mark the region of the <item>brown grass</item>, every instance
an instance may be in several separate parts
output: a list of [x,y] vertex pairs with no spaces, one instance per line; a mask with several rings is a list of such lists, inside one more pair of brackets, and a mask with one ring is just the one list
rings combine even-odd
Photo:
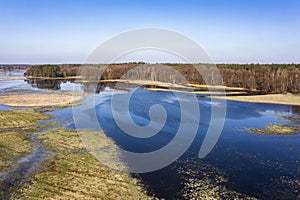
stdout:
[[215,96],[212,98],[216,98],[230,100],[246,102],[261,103],[281,104],[290,105],[299,105],[300,107],[300,95],[288,94],[267,94],[265,95],[259,95],[241,96]]
[[[99,153],[108,162],[114,162],[116,166],[122,167],[124,164],[117,160],[119,156],[118,152],[110,150],[116,147],[113,141],[108,138],[102,133],[91,131],[80,131],[79,133],[62,129],[48,131],[41,133],[36,133],[38,138],[43,142],[48,149],[55,153],[34,175],[31,179],[30,183],[15,191],[10,191],[13,199],[149,199],[144,190],[137,180],[130,177],[129,174],[111,169],[103,164],[90,154],[81,141],[79,134],[84,139],[91,139],[100,144],[103,154]],[[30,109],[26,110],[20,110],[4,111],[0,112],[0,172],[10,169],[17,160],[26,155],[32,150],[32,142],[27,138],[27,133],[31,133],[41,127],[37,122],[37,120],[50,118],[51,117],[42,113],[43,109]],[[100,136],[95,140],[95,136]]]
[[37,107],[44,106],[42,107],[51,106],[69,106],[74,104],[82,100],[82,96],[78,95],[79,94],[73,95],[71,94],[73,93],[47,93],[45,94],[29,94],[9,95],[5,95],[1,96],[0,100],[0,104],[13,107]]
[[[104,165],[89,153],[87,151],[83,145],[78,135],[75,131],[69,131],[61,129],[57,129],[43,133],[40,137],[49,148],[56,153],[56,157],[44,165],[44,169],[36,173],[30,184],[22,189],[20,199],[149,199],[136,179],[131,178],[127,173],[113,170]],[[108,147],[112,145],[112,141],[106,137],[101,137],[102,142],[107,142]],[[88,135],[96,133],[92,131],[81,131],[80,134]]]
[[252,133],[259,134],[277,134],[282,135],[299,134],[300,132],[300,127],[298,126],[290,126],[282,124],[276,124],[274,125],[269,125],[264,128],[247,128],[245,131]]

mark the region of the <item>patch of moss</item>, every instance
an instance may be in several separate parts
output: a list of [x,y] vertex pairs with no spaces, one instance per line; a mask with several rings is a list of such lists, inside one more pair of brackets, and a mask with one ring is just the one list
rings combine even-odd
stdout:
[[[110,168],[104,165],[88,152],[82,143],[80,138],[77,132],[63,129],[58,129],[45,132],[39,135],[39,137],[45,144],[48,148],[57,153],[55,157],[43,165],[43,169],[35,174],[31,182],[22,189],[20,198],[23,199],[105,199],[150,199],[143,190],[143,188],[138,184],[137,180],[132,178],[126,173],[110,169]],[[81,131],[80,134],[91,135],[96,133],[92,131]],[[114,145],[110,139],[105,137],[108,145]]]

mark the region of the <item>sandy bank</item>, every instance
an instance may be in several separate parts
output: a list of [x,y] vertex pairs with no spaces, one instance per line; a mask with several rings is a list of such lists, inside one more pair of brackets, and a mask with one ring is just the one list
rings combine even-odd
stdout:
[[300,106],[300,95],[288,94],[267,94],[265,95],[260,95],[240,96],[215,96],[212,98],[216,98],[230,100],[245,102],[262,103],[279,104],[292,105],[296,105]]
[[[300,105],[300,95],[288,94],[276,94],[254,95],[247,95],[247,91],[243,88],[234,87],[220,86],[212,86],[193,84],[189,84],[183,85],[185,84],[168,83],[156,81],[151,81],[147,80],[143,81],[139,80],[106,80],[102,82],[115,82],[119,81],[120,82],[131,83],[141,85],[145,85],[156,86],[154,87],[144,88],[152,91],[157,91],[186,92],[191,92],[195,94],[205,94],[209,93],[212,97],[212,98],[216,98],[230,100],[246,102],[261,103],[281,104],[290,105]],[[224,94],[224,96],[214,96],[215,95],[221,95]],[[226,95],[232,95],[234,96],[225,96]]]

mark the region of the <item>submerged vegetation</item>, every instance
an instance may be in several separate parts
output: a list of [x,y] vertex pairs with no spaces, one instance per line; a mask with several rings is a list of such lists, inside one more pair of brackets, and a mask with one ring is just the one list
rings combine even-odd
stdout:
[[247,128],[246,131],[251,133],[260,134],[279,134],[283,135],[288,134],[296,134],[300,133],[300,127],[292,127],[288,125],[280,124],[276,124],[272,125],[269,125],[264,128]]
[[[33,109],[29,109],[27,110],[17,110],[1,111],[0,114],[0,175],[1,180],[0,185],[0,199],[5,199],[9,198],[14,189],[16,190],[15,186],[19,186],[20,182],[22,182],[19,177],[19,174],[14,174],[11,178],[10,174],[15,170],[17,171],[18,165],[20,159],[25,157],[31,153],[34,149],[34,143],[31,139],[29,135],[41,128],[47,125],[39,125],[37,120],[44,120],[49,119],[52,117],[44,114]],[[16,182],[15,180],[20,180]]]
[[289,122],[289,124],[273,124],[269,125],[264,128],[248,128],[244,130],[251,133],[260,134],[278,134],[283,135],[296,134],[300,134],[300,116],[294,115],[293,116],[289,115],[281,115],[280,118]]

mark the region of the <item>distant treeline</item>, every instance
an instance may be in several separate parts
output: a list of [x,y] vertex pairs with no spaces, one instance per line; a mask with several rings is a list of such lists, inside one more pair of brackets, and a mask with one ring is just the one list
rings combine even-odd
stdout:
[[[231,87],[242,87],[251,91],[256,90],[260,91],[263,93],[300,93],[300,64],[217,64],[220,74],[216,70],[212,70],[212,65],[206,64],[175,64],[171,63],[165,64],[126,63],[125,63],[120,64],[112,64],[107,67],[106,70],[101,72],[102,76],[98,79],[119,79],[125,75],[129,78],[143,79],[157,81],[178,82],[182,82],[182,75],[190,83],[204,84],[217,85],[222,84],[221,79],[223,79],[224,85]],[[69,76],[75,76],[81,68],[81,65],[63,65],[59,66],[55,65],[44,65],[40,66],[33,66],[26,72],[26,76],[64,77]],[[98,69],[102,69],[104,65],[87,65],[86,67],[91,69],[88,74],[81,74],[79,75],[92,76],[96,74]],[[194,66],[198,66],[201,70],[201,76],[199,73]],[[172,73],[167,67],[175,70],[180,73]],[[143,66],[143,68],[139,68],[136,66]]]
[[257,90],[262,91],[268,93],[300,93],[300,64],[279,64],[261,65],[257,64],[243,65],[232,65],[224,64],[222,65],[217,65],[222,75],[223,79],[224,85],[229,86],[238,87],[242,87],[251,90]]
[[5,65],[0,65],[0,70],[6,71],[21,70],[26,70],[30,68],[32,66],[30,65],[16,65],[12,64],[8,65],[9,64]]
[[[300,93],[300,64],[216,64],[219,71],[223,80],[223,85],[231,87],[242,87],[251,91],[256,90],[260,91],[263,93]],[[205,84],[204,78],[208,84],[217,85],[219,84],[219,77],[215,74],[213,70],[205,69],[202,70],[205,78],[194,75],[198,74],[194,67],[190,65],[185,65],[185,66],[181,64],[177,65],[170,65],[186,76],[190,81],[200,84]]]

